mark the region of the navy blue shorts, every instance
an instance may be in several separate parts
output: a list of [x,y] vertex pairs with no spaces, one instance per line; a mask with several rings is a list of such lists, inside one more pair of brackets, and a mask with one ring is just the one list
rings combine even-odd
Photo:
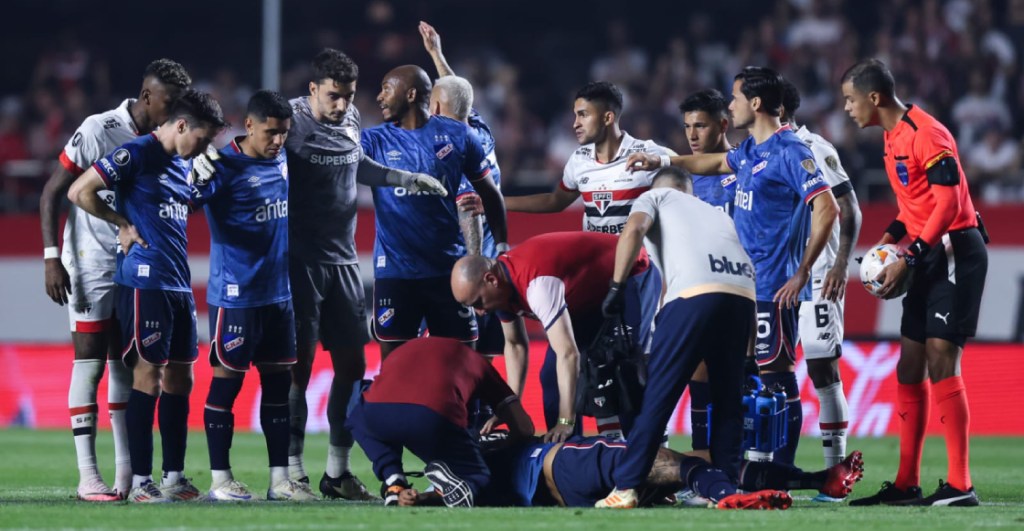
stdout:
[[198,358],[198,344],[195,306],[192,292],[136,289],[124,286],[119,286],[117,311],[125,347],[122,357],[129,366],[135,362],[127,356],[136,351],[142,359],[153,365],[163,366],[170,362],[191,364]]
[[373,331],[376,338],[384,342],[404,342],[418,337],[421,323],[425,320],[431,336],[451,338],[466,342],[476,341],[479,335],[476,318],[472,309],[457,302],[451,292],[450,279],[448,276],[423,279],[376,279],[374,283]]
[[505,341],[501,320],[496,313],[490,313],[477,317],[479,336],[476,347],[476,351],[482,354],[493,355],[503,355],[504,351]]
[[214,366],[222,366],[230,370],[244,372],[249,369],[251,364],[260,365],[292,365],[296,363],[295,317],[291,299],[279,303],[249,308],[226,308],[210,305],[209,320],[211,342],[210,363]]
[[593,507],[596,502],[606,497],[615,487],[613,476],[616,467],[625,455],[627,447],[625,443],[613,441],[602,437],[593,437],[577,438],[570,438],[559,450],[552,463],[552,471],[554,482],[566,505],[572,507]]
[[757,305],[757,324],[755,346],[754,350],[757,364],[761,366],[769,365],[781,357],[790,363],[796,363],[795,345],[798,337],[799,305],[793,308],[784,309],[776,302],[758,300]]

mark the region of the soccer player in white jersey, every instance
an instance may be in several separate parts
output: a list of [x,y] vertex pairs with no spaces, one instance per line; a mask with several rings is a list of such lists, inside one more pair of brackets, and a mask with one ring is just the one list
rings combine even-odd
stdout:
[[[811,150],[816,164],[833,193],[840,208],[839,223],[833,224],[831,235],[811,270],[812,299],[801,303],[799,314],[799,334],[808,368],[808,372],[819,398],[819,424],[826,468],[845,459],[848,422],[848,407],[841,380],[838,359],[841,355],[844,332],[844,301],[848,272],[848,262],[861,227],[861,214],[855,192],[833,145],[820,136],[797,124],[794,115],[801,103],[799,91],[791,81],[785,80],[783,84],[783,109],[781,120],[791,126],[797,135]],[[822,494],[814,499],[820,501],[840,501]]]
[[673,151],[646,140],[636,139],[620,129],[619,122],[623,107],[623,99],[620,90],[610,82],[598,81],[589,83],[577,92],[574,104],[574,131],[581,146],[571,156],[565,167],[562,179],[552,192],[518,197],[505,197],[508,211],[540,213],[561,212],[582,195],[585,208],[583,227],[586,231],[619,234],[624,226],[633,201],[650,188],[652,173],[645,171],[628,172],[625,160],[634,153],[645,153],[663,157],[675,155]]
[[[171,105],[192,81],[181,65],[168,59],[159,59],[149,64],[144,71],[142,88],[137,99],[130,98],[114,109],[85,118],[59,156],[60,164],[45,185],[40,200],[41,227],[44,246],[45,284],[47,295],[60,306],[67,305],[74,350],[74,361],[68,399],[80,477],[77,498],[88,501],[115,501],[124,498],[131,486],[132,477],[126,431],[125,410],[132,384],[131,372],[121,361],[121,340],[114,310],[116,297],[113,277],[116,266],[117,230],[115,226],[90,215],[76,206],[71,206],[65,226],[62,253],[57,250],[57,233],[60,202],[74,180],[103,156],[140,135],[149,133],[166,120]],[[104,482],[98,470],[95,449],[98,385],[103,374],[105,360],[109,368],[108,403],[115,448],[115,481],[112,489]],[[106,190],[101,194],[108,205],[114,205],[114,191]]]

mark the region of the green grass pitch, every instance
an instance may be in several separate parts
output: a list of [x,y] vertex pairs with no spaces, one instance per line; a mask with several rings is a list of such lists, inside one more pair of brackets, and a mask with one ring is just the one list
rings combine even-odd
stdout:
[[[311,504],[259,503],[246,505],[195,503],[154,506],[86,504],[73,499],[77,476],[71,432],[11,430],[0,430],[0,528],[99,529],[384,529],[456,529],[492,531],[503,529],[560,530],[689,529],[762,529],[831,531],[837,529],[876,531],[887,529],[968,529],[987,528],[1024,529],[1024,438],[972,438],[972,474],[983,504],[980,508],[851,508],[843,504],[819,504],[809,501],[810,492],[794,492],[797,500],[792,509],[781,512],[755,512],[668,508],[609,512],[586,509],[491,509],[453,510],[438,508],[388,509],[381,507],[325,501]],[[894,477],[899,442],[895,438],[851,440],[850,448],[864,451],[866,466],[865,478],[855,489],[853,498],[873,493],[882,481]],[[235,475],[257,492],[264,490],[268,481],[263,436],[248,433],[235,435],[232,462]],[[186,474],[202,489],[210,486],[204,434],[191,432]],[[945,474],[942,438],[930,438],[926,444],[923,473],[927,495]],[[307,465],[314,482],[320,477],[326,453],[326,436],[319,435],[307,438]],[[808,468],[821,467],[820,451],[815,438],[804,438],[797,463]],[[105,478],[112,478],[110,433],[100,433],[98,449]],[[354,451],[354,468],[374,492],[379,487],[362,452]],[[686,438],[673,439],[673,448],[688,448]]]

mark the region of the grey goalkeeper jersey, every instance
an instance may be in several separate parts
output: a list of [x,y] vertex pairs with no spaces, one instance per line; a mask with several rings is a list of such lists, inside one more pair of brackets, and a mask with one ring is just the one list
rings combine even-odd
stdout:
[[306,96],[290,100],[294,113],[291,130],[285,143],[289,174],[289,256],[305,263],[354,264],[358,262],[355,246],[357,204],[356,199],[356,172],[363,155],[360,143],[360,115],[355,106],[350,105],[342,121],[338,124],[320,123],[314,117]]

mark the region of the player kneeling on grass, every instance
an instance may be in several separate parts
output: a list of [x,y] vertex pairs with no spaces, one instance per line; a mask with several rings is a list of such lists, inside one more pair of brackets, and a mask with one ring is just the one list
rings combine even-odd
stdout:
[[211,465],[212,484],[207,498],[212,501],[248,501],[256,498],[245,484],[233,478],[228,457],[234,429],[233,404],[241,389],[245,372],[255,363],[260,373],[262,388],[260,419],[269,454],[270,484],[266,499],[305,501],[316,499],[308,484],[288,479],[289,411],[288,394],[291,383],[291,366],[296,363],[295,321],[288,279],[288,175],[284,143],[291,126],[292,110],[286,99],[274,91],[260,90],[249,101],[245,122],[246,136],[238,137],[219,151],[212,150],[196,159],[193,171],[193,204],[204,204],[211,234],[209,290],[212,380],[203,414]]
[[[628,444],[600,437],[574,438],[564,443],[543,443],[539,438],[517,443],[486,443],[483,456],[490,473],[490,481],[479,495],[478,506],[555,506],[590,507],[607,496],[614,488],[613,476],[624,463]],[[789,465],[767,462],[743,462],[737,482],[702,458],[691,453],[684,454],[660,447],[650,470],[639,489],[639,506],[649,506],[684,487],[690,488],[711,502],[708,506],[723,509],[787,509],[793,502],[785,490],[816,490],[840,498],[850,494],[853,485],[862,478],[863,464],[861,452],[854,452],[844,460],[823,471],[807,472]],[[433,495],[407,488],[398,495],[398,504],[406,506],[421,505]],[[737,493],[737,487],[748,493]]]
[[[133,388],[127,404],[126,418],[133,478],[128,500],[136,502],[184,501],[198,498],[199,492],[183,474],[187,441],[188,399],[193,383],[192,365],[198,356],[195,313],[187,255],[186,225],[190,209],[192,158],[204,152],[225,124],[219,104],[208,94],[188,89],[172,106],[168,120],[152,134],[136,138],[102,158],[73,183],[68,193],[69,199],[90,214],[116,225],[121,248],[114,280],[119,286],[116,312],[121,323],[125,362],[133,368]],[[164,472],[162,486],[157,487],[152,480],[154,414],[158,398]],[[116,212],[98,194],[105,188],[116,189]]]
[[510,437],[514,440],[534,435],[534,426],[515,394],[486,359],[456,339],[433,337],[412,339],[395,350],[383,361],[380,374],[354,405],[348,417],[347,426],[372,463],[375,475],[383,482],[382,489],[385,505],[397,505],[401,493],[410,488],[402,467],[402,452],[405,447],[427,464],[425,474],[435,488],[421,503],[454,507],[471,507],[491,477],[481,454],[477,435],[469,431],[467,405],[476,399],[493,408],[498,419],[510,426]]

